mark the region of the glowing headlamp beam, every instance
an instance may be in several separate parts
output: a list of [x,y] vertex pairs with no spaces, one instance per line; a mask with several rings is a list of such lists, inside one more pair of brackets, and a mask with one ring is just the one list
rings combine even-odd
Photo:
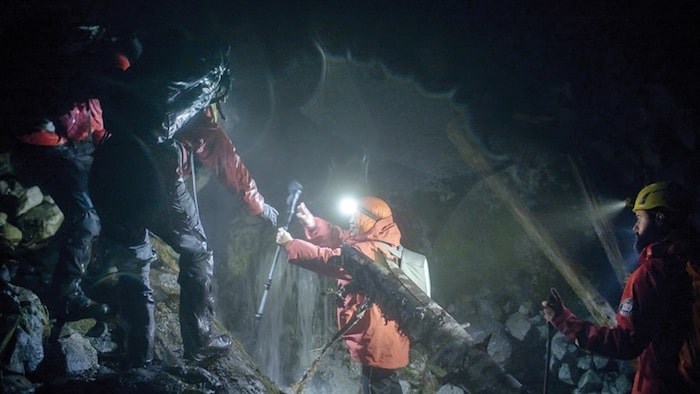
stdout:
[[340,202],[340,210],[344,215],[349,216],[359,212],[367,216],[376,221],[380,220],[380,217],[374,214],[363,207],[359,205],[358,201],[354,198],[350,197],[344,197]]

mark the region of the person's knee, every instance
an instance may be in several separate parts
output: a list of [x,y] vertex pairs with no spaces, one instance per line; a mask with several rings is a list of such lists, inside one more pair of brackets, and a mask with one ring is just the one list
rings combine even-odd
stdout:
[[178,281],[181,287],[181,292],[195,296],[206,295],[210,293],[212,285],[211,282],[211,276],[205,271],[198,271],[180,272],[178,279]]
[[128,275],[139,279],[140,283],[148,280],[150,269],[150,265],[157,260],[157,256],[150,243],[147,238],[135,239],[128,243],[106,236],[102,236],[102,256],[103,264],[117,268],[121,275]]
[[181,285],[184,281],[199,282],[209,281],[213,273],[213,252],[207,249],[197,251],[181,253],[179,262],[180,270],[180,279]]
[[88,209],[84,214],[82,222],[83,223],[83,227],[91,236],[95,238],[100,235],[101,229],[101,222],[99,217],[95,209]]

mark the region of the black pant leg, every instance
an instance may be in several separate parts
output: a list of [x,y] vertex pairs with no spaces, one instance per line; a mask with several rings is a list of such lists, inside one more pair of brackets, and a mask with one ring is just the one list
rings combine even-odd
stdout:
[[169,205],[167,233],[155,232],[164,237],[165,241],[172,246],[174,250],[180,254],[179,264],[180,270],[178,281],[181,287],[180,304],[179,308],[182,338],[185,354],[195,353],[207,345],[212,338],[211,326],[214,319],[213,269],[214,264],[213,253],[210,249],[193,199],[187,189],[184,181],[180,176],[175,182],[172,198]]
[[362,388],[363,394],[402,394],[402,389],[399,380],[397,370],[385,369],[363,365],[362,368]]

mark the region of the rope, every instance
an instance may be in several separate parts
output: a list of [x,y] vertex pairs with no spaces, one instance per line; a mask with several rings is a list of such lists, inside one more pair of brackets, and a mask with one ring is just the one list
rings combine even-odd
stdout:
[[319,354],[311,363],[300,379],[292,386],[292,389],[295,394],[300,394],[302,391],[304,386],[309,379],[313,377],[317,370],[321,359],[325,354],[340,338],[360,321],[371,304],[371,303],[367,297],[364,302],[360,306],[357,312],[350,321],[349,321],[342,327],[338,331],[321,350]]

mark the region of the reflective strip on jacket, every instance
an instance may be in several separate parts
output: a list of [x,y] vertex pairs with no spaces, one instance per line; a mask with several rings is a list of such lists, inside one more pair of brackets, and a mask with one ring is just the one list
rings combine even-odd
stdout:
[[208,111],[203,111],[190,121],[176,134],[175,138],[195,153],[204,166],[211,170],[228,190],[235,195],[240,195],[242,200],[252,215],[258,215],[263,212],[264,198],[258,190],[256,183],[241,160],[231,140],[223,129],[213,120]]
[[579,319],[567,309],[554,319],[553,323],[564,335],[575,342],[580,347],[608,357],[627,360],[637,358],[637,368],[632,393],[679,393],[688,392],[678,371],[678,354],[691,326],[691,314],[692,296],[689,277],[685,271],[687,258],[679,257],[679,248],[673,241],[663,241],[647,246],[641,253],[638,261],[639,267],[629,276],[622,294],[616,316],[616,328],[601,327]]
[[[353,278],[340,267],[328,263],[331,257],[340,255],[341,251],[340,247],[343,243],[353,247],[372,259],[376,250],[382,250],[380,243],[374,240],[380,240],[395,246],[400,243],[400,232],[391,216],[377,221],[372,229],[365,234],[352,238],[348,232],[320,218],[316,218],[316,228],[306,231],[308,241],[297,239],[291,241],[285,246],[289,262],[325,276],[336,278],[341,285],[346,285]],[[398,326],[395,321],[385,319],[379,306],[373,304],[366,311],[363,317],[343,336],[351,356],[355,360],[365,365],[387,369],[397,369],[406,366],[409,361],[409,338],[399,333]],[[365,299],[364,295],[355,293],[345,294],[343,305],[338,308],[338,326],[342,327],[351,320]]]

